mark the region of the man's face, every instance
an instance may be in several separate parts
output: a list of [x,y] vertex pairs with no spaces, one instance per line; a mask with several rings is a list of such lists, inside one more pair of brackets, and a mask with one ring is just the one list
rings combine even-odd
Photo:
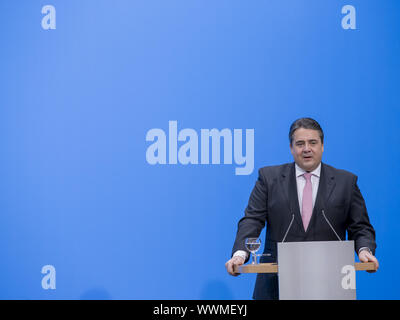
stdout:
[[299,167],[306,171],[312,171],[317,168],[321,161],[324,148],[319,135],[319,131],[311,129],[300,128],[294,131],[292,143],[290,146],[291,152],[293,156],[295,161]]

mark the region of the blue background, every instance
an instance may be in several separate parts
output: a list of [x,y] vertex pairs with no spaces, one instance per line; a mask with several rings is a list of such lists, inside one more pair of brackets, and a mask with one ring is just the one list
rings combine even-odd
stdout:
[[[0,299],[251,299],[255,275],[228,276],[224,266],[230,256],[238,221],[242,216],[260,167],[292,161],[287,134],[291,121],[308,115],[319,121],[326,134],[323,162],[351,171],[359,176],[359,185],[366,201],[371,221],[376,229],[380,270],[374,274],[357,272],[357,294],[359,299],[399,299],[398,238],[400,203],[399,141],[400,1],[240,0],[69,0],[27,1],[1,0],[0,10]],[[249,176],[235,176],[234,165],[149,165],[146,161],[146,132],[154,127],[168,131],[168,120],[178,120],[178,129],[192,128],[199,132],[201,128],[255,129],[255,170]],[[41,8],[48,3],[56,7],[57,30],[43,30]],[[346,3],[356,7],[357,30],[343,30],[341,9]],[[56,290],[43,290],[41,268],[48,263],[56,268]]]

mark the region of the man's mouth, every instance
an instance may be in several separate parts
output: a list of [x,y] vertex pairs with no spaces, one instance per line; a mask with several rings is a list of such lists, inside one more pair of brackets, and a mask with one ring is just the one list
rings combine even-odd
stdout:
[[308,160],[312,159],[312,156],[303,156],[303,159]]

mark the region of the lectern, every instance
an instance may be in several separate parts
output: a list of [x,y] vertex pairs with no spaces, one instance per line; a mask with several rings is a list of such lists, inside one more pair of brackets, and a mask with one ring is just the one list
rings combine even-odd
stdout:
[[235,268],[235,272],[242,273],[278,273],[279,285],[279,300],[352,300],[356,299],[356,270],[375,270],[374,263],[354,263],[354,241],[309,241],[305,242],[294,242],[278,243],[277,248],[277,263],[271,263],[249,264],[240,266]]

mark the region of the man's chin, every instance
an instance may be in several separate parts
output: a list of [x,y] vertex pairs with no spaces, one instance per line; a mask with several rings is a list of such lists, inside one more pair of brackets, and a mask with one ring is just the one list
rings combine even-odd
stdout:
[[311,171],[315,170],[318,166],[314,161],[306,161],[305,163],[303,162],[300,166],[303,170],[307,171]]

